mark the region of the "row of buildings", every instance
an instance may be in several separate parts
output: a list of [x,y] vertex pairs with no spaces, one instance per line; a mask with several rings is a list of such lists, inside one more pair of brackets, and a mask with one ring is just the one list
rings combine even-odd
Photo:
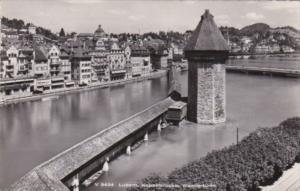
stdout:
[[[228,39],[228,43],[230,48],[230,52],[235,53],[256,53],[260,54],[275,53],[289,53],[296,52],[294,51],[296,50],[289,46],[285,45],[280,45],[280,43],[271,35],[268,39],[264,39],[259,42],[260,43],[255,43],[251,37],[245,36],[241,38],[240,43],[232,42],[231,43]],[[284,37],[282,34],[280,37],[282,41]]]
[[152,39],[145,42],[119,42],[118,39],[110,38],[99,25],[97,29],[93,34],[89,33],[83,33],[79,34],[74,38],[67,39],[62,43],[38,43],[34,41],[25,43],[12,43],[7,46],[2,47],[0,54],[0,95],[9,95],[38,93],[45,92],[57,89],[94,84],[117,80],[127,79],[146,75],[155,70],[165,68],[174,60],[180,61],[182,58],[183,50],[178,49],[175,45],[167,47],[162,40]]
[[[126,47],[124,50],[114,43],[109,49],[101,50],[95,50],[89,51],[82,48],[70,49],[66,47],[59,47],[54,45],[49,49],[40,46],[36,46],[32,48],[27,48],[11,46],[9,49],[1,51],[0,72],[0,77],[2,82],[12,82],[17,80],[33,78],[35,83],[31,90],[43,91],[75,86],[82,86],[97,83],[125,79],[148,74],[153,70],[150,60],[150,54],[149,50],[141,46]],[[10,89],[6,87],[5,94],[10,95],[14,89],[21,89],[19,88],[12,88]]]

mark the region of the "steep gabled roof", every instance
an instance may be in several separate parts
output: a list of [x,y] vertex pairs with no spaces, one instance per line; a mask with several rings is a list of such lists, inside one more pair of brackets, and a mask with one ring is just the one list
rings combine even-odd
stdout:
[[215,23],[213,19],[213,15],[209,14],[209,10],[206,10],[204,14],[201,17],[201,19],[198,25],[194,31],[185,48],[185,50],[190,51],[188,50],[209,51],[226,51],[230,50],[222,34]]
[[1,25],[1,29],[5,29],[3,30],[8,29],[10,28],[8,26],[1,23],[0,27]]
[[30,22],[29,27],[37,27],[32,23],[31,24]]
[[92,57],[87,53],[89,52],[85,49],[81,48],[76,48],[78,49],[74,49],[73,56],[73,58],[80,59],[89,59]]
[[130,46],[131,52],[131,56],[150,56],[150,52],[146,47],[138,45],[132,45]]
[[90,33],[80,33],[76,36],[79,37],[94,37],[94,34]]
[[0,59],[3,60],[7,60],[8,56],[7,58],[6,50],[1,50],[0,53]]
[[70,56],[67,51],[63,50],[61,50],[60,58],[69,58]]
[[42,47],[36,47],[38,46],[34,47],[35,55],[35,61],[38,62],[46,62],[48,60],[46,55],[44,51],[43,52]]

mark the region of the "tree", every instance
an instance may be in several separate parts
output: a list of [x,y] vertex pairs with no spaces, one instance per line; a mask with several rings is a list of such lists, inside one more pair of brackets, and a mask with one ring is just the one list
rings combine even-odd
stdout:
[[71,38],[74,38],[75,37],[77,33],[75,32],[71,32],[70,34]]
[[159,31],[159,36],[161,40],[167,40],[167,36],[165,32],[163,31]]
[[11,20],[5,17],[2,17],[1,19],[1,23],[11,28],[17,29],[18,30],[22,29],[25,25],[23,24],[25,24],[23,20],[13,19],[11,19]]
[[60,37],[64,37],[65,35],[64,29],[62,27],[59,34]]
[[48,38],[53,39],[57,39],[57,35],[54,34],[49,30],[42,27],[37,27],[36,31],[38,35],[39,34],[40,34]]

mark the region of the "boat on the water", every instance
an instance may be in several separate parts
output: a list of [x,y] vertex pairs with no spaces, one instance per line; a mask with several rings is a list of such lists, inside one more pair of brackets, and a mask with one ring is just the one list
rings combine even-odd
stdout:
[[41,98],[41,101],[46,101],[55,100],[59,98],[59,96],[52,96],[48,97],[45,97]]
[[98,171],[90,177],[83,182],[82,184],[86,187],[87,187],[97,180],[104,172],[103,170],[100,170]]

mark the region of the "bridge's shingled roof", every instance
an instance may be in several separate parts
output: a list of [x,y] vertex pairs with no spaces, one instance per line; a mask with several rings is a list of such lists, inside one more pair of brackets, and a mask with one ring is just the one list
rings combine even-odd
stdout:
[[215,23],[213,19],[213,15],[210,14],[208,10],[206,10],[204,14],[201,17],[201,19],[199,23],[194,31],[185,48],[186,51],[194,51],[192,50],[201,51],[226,51],[230,50],[222,34]]
[[155,118],[159,116],[168,109],[168,107],[175,102],[170,98],[166,98],[160,102],[134,115],[129,118],[118,123],[104,130],[63,152],[35,168],[16,182],[11,185],[5,190],[10,191],[20,190],[25,191],[37,190],[44,191],[63,191],[68,190],[60,180],[62,179],[104,151],[115,143],[121,140],[141,127],[148,123]]
[[18,191],[31,191],[35,190],[42,191],[68,191],[69,189],[60,181],[56,179],[52,178],[51,178],[37,168],[35,168],[22,177],[8,188],[6,190],[11,191],[9,190]]

